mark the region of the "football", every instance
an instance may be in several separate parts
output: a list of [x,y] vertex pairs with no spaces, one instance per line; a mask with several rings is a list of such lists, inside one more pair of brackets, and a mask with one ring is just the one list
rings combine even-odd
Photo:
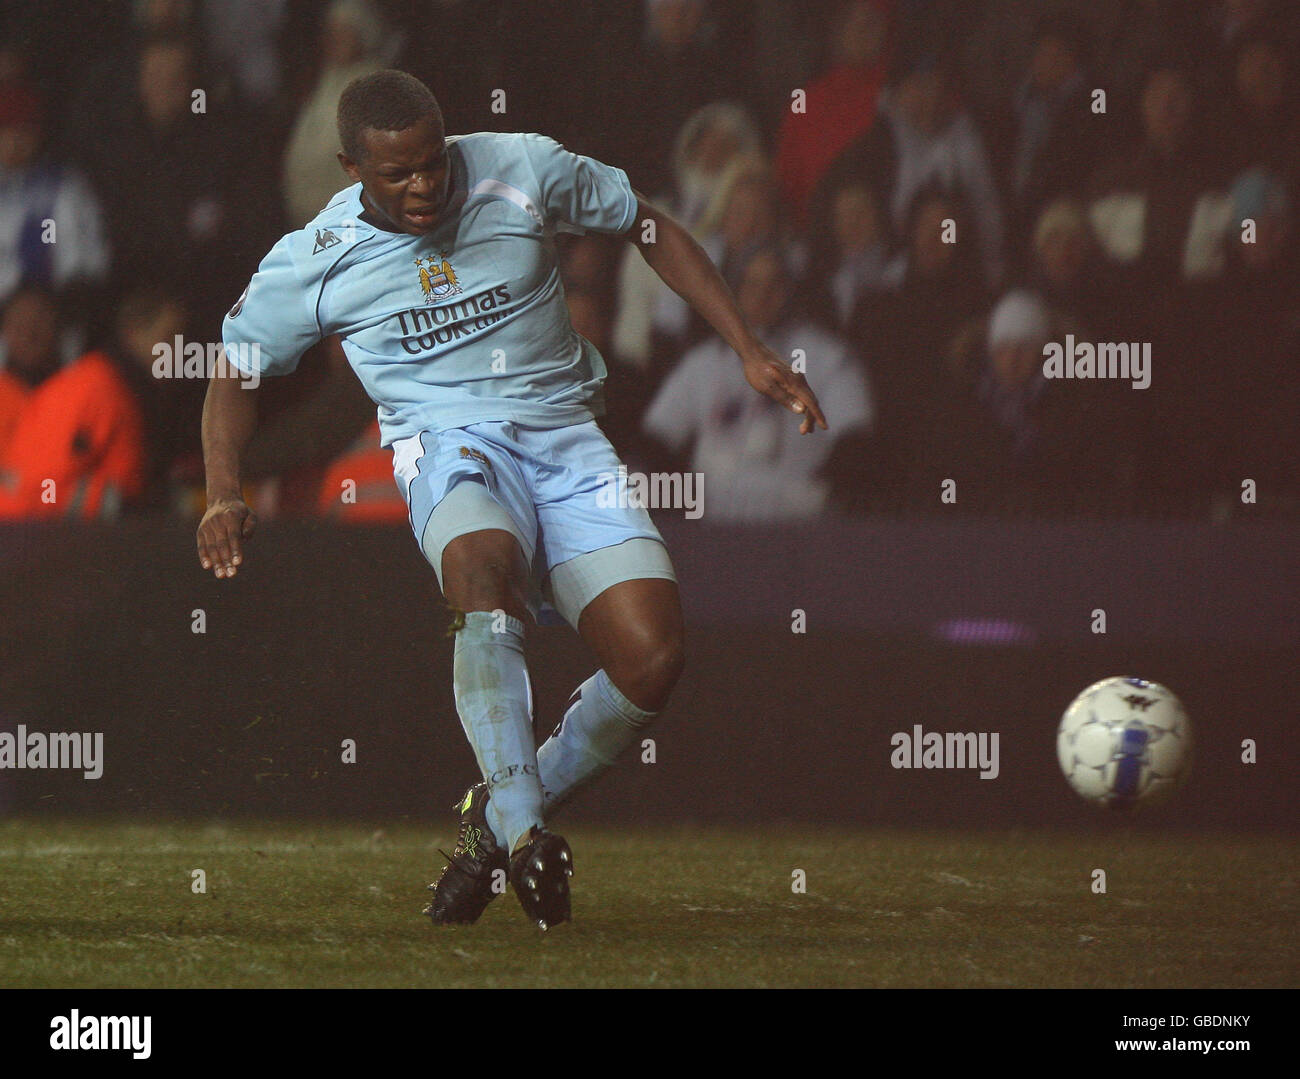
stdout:
[[1164,801],[1186,780],[1191,762],[1191,726],[1181,702],[1167,687],[1135,677],[1112,677],[1097,682],[1081,692],[1064,711],[1057,733],[1058,761],[1068,782],[1079,795],[1101,808],[1130,810]]

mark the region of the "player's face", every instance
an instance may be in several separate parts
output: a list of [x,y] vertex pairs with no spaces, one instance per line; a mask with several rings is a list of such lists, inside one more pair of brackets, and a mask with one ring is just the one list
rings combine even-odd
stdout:
[[368,129],[362,134],[367,153],[359,163],[341,154],[340,159],[352,180],[361,182],[368,207],[397,231],[420,236],[435,229],[446,206],[450,176],[449,162],[441,123],[433,118],[401,131],[384,131]]

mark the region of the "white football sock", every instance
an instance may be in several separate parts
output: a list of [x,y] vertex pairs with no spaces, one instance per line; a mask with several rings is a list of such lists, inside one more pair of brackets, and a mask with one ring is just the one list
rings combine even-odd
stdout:
[[510,852],[521,836],[543,821],[543,800],[531,714],[531,693],[524,657],[524,624],[511,616],[478,611],[466,613],[464,625],[456,634],[453,671],[456,708],[490,793],[488,820],[500,844]]
[[608,768],[625,749],[634,742],[657,715],[639,708],[627,699],[610,680],[604,670],[600,670],[579,687],[556,730],[538,750],[537,757],[544,796],[544,811],[548,816],[565,803],[574,792]]

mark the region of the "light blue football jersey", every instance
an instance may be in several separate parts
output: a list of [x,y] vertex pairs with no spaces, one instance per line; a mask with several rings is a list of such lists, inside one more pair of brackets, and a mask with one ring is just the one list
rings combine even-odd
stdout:
[[247,375],[283,375],[294,370],[303,352],[326,335],[341,334],[346,356],[378,409],[383,446],[426,430],[441,430],[489,420],[505,420],[532,427],[555,428],[588,421],[602,413],[605,364],[597,349],[572,330],[556,261],[556,231],[623,233],[635,221],[637,201],[624,171],[570,152],[550,138],[535,134],[476,133],[447,139],[450,175],[447,207],[436,230],[422,236],[388,232],[362,220],[361,183],[342,190],[311,223],[277,241],[222,324],[229,359]]

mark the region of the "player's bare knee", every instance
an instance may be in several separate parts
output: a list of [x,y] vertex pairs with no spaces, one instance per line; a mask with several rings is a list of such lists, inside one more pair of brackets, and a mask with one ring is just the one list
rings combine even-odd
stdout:
[[448,581],[448,598],[454,606],[465,612],[505,610],[514,615],[522,606],[522,588],[514,578],[509,566],[501,560],[489,559],[477,562],[456,573],[453,579]]
[[684,669],[685,663],[684,643],[679,635],[664,635],[653,638],[632,657],[624,676],[630,688],[624,693],[638,706],[649,711],[660,711],[666,704]]
[[655,652],[650,655],[647,665],[652,683],[662,696],[665,703],[680,679],[685,667],[685,652],[684,643],[679,635],[664,640]]

